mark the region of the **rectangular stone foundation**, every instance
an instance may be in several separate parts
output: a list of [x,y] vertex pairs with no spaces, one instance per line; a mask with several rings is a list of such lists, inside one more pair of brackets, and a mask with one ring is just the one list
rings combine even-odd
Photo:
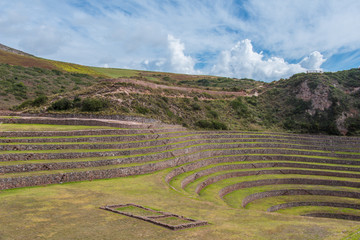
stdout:
[[[184,217],[184,216],[177,215],[175,214],[158,211],[151,209],[138,205],[130,203],[128,204],[124,204],[114,205],[101,207],[99,208],[105,210],[109,211],[127,216],[143,220],[172,230],[177,230],[189,228],[206,225],[209,224],[205,221],[200,221]],[[128,206],[132,206],[155,214],[148,216],[146,216],[138,214],[134,214],[123,211],[117,210],[117,208],[126,207]],[[167,218],[173,218],[188,222],[189,223],[186,223],[174,225],[162,222],[161,223],[161,219],[165,219]]]

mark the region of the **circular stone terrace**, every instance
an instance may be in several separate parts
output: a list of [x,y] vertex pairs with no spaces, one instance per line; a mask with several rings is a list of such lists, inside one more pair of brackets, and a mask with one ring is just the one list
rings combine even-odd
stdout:
[[165,179],[170,187],[192,198],[229,205],[234,208],[242,208],[313,217],[335,218],[358,221],[360,217],[360,138],[352,137],[325,136],[262,132],[224,131],[191,131],[179,126],[169,125],[137,118],[118,119],[84,118],[83,116],[57,117],[16,116],[0,118],[2,124],[43,124],[78,126],[97,126],[97,129],[87,129],[32,131],[0,131],[0,189],[5,189],[79,181],[122,177],[150,173],[168,168],[168,173]]

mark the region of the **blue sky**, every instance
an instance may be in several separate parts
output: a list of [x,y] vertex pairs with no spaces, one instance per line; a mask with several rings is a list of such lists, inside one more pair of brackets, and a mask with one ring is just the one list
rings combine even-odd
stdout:
[[96,0],[89,1],[81,0],[0,0],[0,43],[25,51],[40,57],[94,66],[126,68],[196,74],[207,74],[270,81],[291,76],[292,74],[310,69],[322,69],[326,71],[334,71],[360,67],[360,0],[245,0],[241,1],[221,0],[108,0],[104,1]]

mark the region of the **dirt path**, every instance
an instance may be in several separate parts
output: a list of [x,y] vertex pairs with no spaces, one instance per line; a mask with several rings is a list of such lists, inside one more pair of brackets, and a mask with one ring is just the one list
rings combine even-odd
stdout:
[[148,87],[155,89],[165,89],[181,91],[190,92],[188,93],[193,92],[206,93],[212,95],[220,95],[239,96],[251,96],[255,94],[249,94],[244,91],[234,92],[222,91],[218,91],[202,89],[197,88],[185,87],[170,86],[153,83],[150,82],[133,79],[124,79],[120,78],[118,79],[111,79],[111,81],[118,82],[126,83],[130,83],[143,86]]

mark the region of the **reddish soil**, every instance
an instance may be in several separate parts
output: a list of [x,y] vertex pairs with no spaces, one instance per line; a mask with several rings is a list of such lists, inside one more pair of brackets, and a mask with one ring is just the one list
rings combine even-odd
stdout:
[[55,66],[45,60],[38,58],[30,56],[26,56],[8,52],[6,51],[0,50],[0,63],[6,63],[12,65],[18,65],[28,67],[35,67],[51,69],[57,69]]

